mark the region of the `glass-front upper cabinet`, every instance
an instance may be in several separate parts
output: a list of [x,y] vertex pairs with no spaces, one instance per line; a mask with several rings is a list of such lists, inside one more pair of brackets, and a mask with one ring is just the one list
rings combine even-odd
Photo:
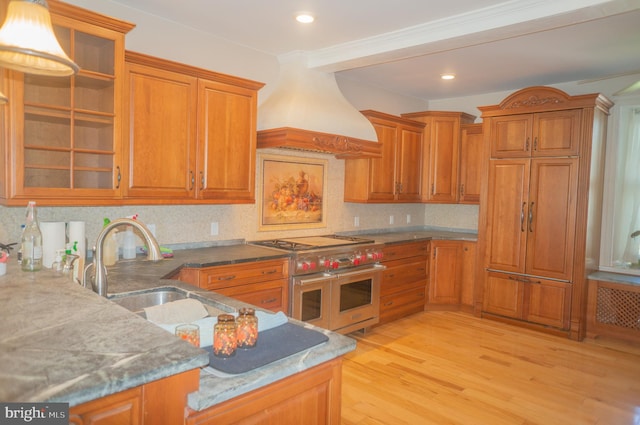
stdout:
[[77,74],[69,77],[53,77],[5,71],[9,84],[9,109],[7,151],[8,178],[11,182],[6,189],[5,204],[23,204],[25,199],[39,199],[41,204],[59,205],[106,204],[120,196],[120,182],[122,178],[120,136],[121,129],[124,68],[124,36],[134,25],[51,0],[49,4],[56,35],[65,52],[81,68]]

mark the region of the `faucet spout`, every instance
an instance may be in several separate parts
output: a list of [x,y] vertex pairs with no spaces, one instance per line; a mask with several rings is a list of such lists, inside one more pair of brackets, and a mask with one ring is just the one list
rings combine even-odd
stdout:
[[[105,298],[107,295],[107,272],[103,260],[104,241],[109,232],[114,228],[121,225],[130,225],[138,229],[144,238],[148,247],[147,259],[153,261],[158,261],[163,259],[159,245],[157,241],[151,232],[142,222],[127,218],[123,218],[114,220],[104,227],[99,235],[98,235],[94,249],[93,263],[88,265],[85,270],[84,277],[84,285],[87,286],[87,278],[91,280],[92,290]],[[93,276],[89,275],[89,269],[93,269]]]

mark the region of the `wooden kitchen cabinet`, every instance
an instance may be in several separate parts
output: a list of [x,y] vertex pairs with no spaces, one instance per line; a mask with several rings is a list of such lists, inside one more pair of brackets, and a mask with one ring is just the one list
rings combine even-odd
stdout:
[[476,124],[461,124],[461,131],[460,150],[459,173],[459,185],[458,202],[462,204],[479,204],[481,186],[483,154],[484,150],[484,141],[483,126],[480,122]]
[[538,159],[519,159],[491,160],[489,167],[489,194],[487,204],[487,264],[488,268],[502,271],[548,277],[568,281],[572,279],[574,250],[577,194],[578,186],[578,158],[540,158]]
[[382,274],[380,297],[380,319],[378,324],[384,324],[423,310],[425,305],[429,269],[428,265],[430,245],[429,241],[414,242],[388,245],[383,248],[383,263],[386,267]]
[[497,117],[491,120],[491,158],[515,158],[544,156],[548,157],[577,156],[581,136],[580,129],[582,110],[574,109]]
[[194,369],[133,388],[72,407],[69,411],[69,423],[75,425],[172,425],[184,423],[186,402],[188,394],[199,389],[199,369]]
[[341,421],[341,376],[342,358],[338,358],[255,390],[202,411],[187,410],[188,415],[185,425],[261,424],[266,425],[296,424],[323,425],[339,425]]
[[431,247],[428,300],[426,308],[430,310],[457,310],[472,311],[474,302],[475,270],[476,243],[472,241],[448,240],[431,240]]
[[128,149],[126,154],[125,197],[142,203],[255,203],[255,171],[257,91],[263,84],[201,69],[132,52],[126,52],[127,88],[128,102],[124,140]]
[[[7,179],[2,188],[3,203],[10,205],[23,205],[27,199],[35,199],[42,205],[108,204],[120,196],[122,169],[120,137],[122,116],[124,77],[124,37],[135,25],[91,12],[56,0],[51,0],[49,6],[56,35],[67,55],[79,65],[80,71],[71,77],[50,77],[4,70],[8,86],[7,96],[11,99],[5,121],[4,149],[7,154],[2,165]],[[0,14],[5,13],[8,1],[0,1]]]
[[402,117],[425,123],[423,134],[422,179],[422,202],[457,203],[459,191],[459,173],[461,125],[474,123],[475,116],[460,112],[428,111],[401,114]]
[[419,202],[421,197],[421,168],[420,159],[423,155],[422,134],[423,124],[418,122],[375,111],[368,110],[361,113],[372,122],[378,137],[378,143],[382,143],[382,156],[379,158],[345,159],[345,175],[344,198],[345,202]]
[[586,334],[586,279],[598,264],[604,159],[607,116],[612,103],[599,94],[571,96],[557,89],[546,87],[532,87],[513,93],[497,105],[480,107],[490,143],[485,152],[488,176],[484,178],[479,223],[479,238],[484,272],[480,278],[484,281],[480,286],[483,316],[510,320],[515,324],[531,327],[581,340]]
[[185,268],[181,270],[179,277],[181,281],[237,299],[250,304],[276,312],[281,311],[287,313],[289,308],[288,259],[283,259],[259,261],[201,268]]
[[496,272],[489,272],[485,284],[485,291],[483,301],[483,311],[506,317],[523,320],[528,322],[564,330],[568,329],[569,325],[571,301],[571,283]]

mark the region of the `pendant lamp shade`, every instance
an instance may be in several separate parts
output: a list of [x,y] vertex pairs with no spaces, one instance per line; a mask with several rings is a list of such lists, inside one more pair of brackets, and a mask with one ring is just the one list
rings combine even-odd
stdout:
[[46,0],[12,0],[9,4],[4,24],[0,29],[0,66],[20,71],[26,73],[53,76],[67,76],[77,73],[79,67],[66,55],[55,36]]

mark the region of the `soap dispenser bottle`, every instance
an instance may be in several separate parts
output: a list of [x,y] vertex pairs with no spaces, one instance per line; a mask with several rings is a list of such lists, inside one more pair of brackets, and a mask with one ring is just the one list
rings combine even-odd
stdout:
[[[116,234],[118,230],[112,229],[107,235],[104,240],[103,251],[103,262],[105,266],[111,266],[115,264],[118,258],[118,243]],[[110,219],[104,218],[104,224],[105,226],[110,223]]]
[[136,256],[136,244],[135,235],[132,226],[128,226],[124,234],[123,240],[123,244],[122,259],[134,259]]

